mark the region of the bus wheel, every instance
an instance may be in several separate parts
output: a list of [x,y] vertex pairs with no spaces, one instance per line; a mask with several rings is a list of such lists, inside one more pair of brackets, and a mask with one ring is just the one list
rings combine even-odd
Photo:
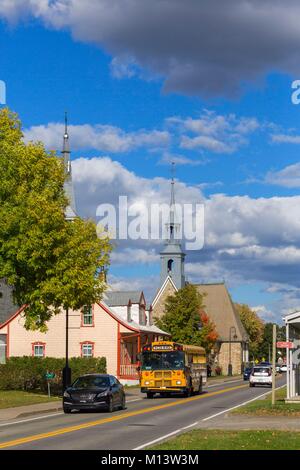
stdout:
[[185,398],[190,397],[192,393],[192,390],[190,386],[187,390],[186,389],[183,395]]
[[147,398],[149,399],[153,399],[154,395],[154,393],[152,392],[147,392]]

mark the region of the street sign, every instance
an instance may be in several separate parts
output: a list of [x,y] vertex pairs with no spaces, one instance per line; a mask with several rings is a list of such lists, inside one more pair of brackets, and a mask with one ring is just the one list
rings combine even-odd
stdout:
[[45,376],[46,379],[49,380],[54,379],[55,377],[55,373],[46,373]]
[[292,349],[294,346],[292,342],[288,341],[280,341],[276,343],[277,348],[285,348]]

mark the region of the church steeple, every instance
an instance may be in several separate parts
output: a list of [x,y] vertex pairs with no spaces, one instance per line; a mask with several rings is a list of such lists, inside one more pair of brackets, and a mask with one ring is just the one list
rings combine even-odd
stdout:
[[68,119],[67,112],[65,112],[65,127],[63,139],[63,147],[62,154],[63,158],[66,177],[64,186],[66,195],[70,204],[67,206],[65,216],[67,220],[73,220],[76,216],[76,208],[74,192],[72,180],[71,155],[69,138],[68,129]]
[[163,284],[166,278],[170,276],[178,289],[182,288],[185,284],[184,269],[184,261],[185,255],[182,250],[180,236],[179,237],[181,225],[176,220],[175,186],[174,171],[174,163],[172,163],[171,197],[170,203],[169,220],[167,227],[167,231],[168,235],[164,250],[160,253],[161,261],[161,284]]

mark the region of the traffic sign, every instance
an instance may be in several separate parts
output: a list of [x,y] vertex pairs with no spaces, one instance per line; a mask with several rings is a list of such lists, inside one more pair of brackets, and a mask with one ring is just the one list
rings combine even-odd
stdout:
[[277,348],[285,348],[292,349],[294,346],[292,342],[288,341],[280,341],[276,343]]
[[45,376],[46,379],[49,380],[54,379],[55,377],[55,373],[46,373]]

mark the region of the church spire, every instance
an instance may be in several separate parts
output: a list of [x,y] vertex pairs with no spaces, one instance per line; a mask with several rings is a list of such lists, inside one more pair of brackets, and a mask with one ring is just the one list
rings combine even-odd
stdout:
[[65,171],[67,175],[70,175],[71,173],[70,147],[68,129],[68,119],[67,112],[65,112],[65,128],[63,142],[63,147],[62,154],[64,158]]
[[71,163],[71,155],[69,138],[68,127],[68,116],[66,111],[65,114],[65,126],[63,140],[63,147],[62,154],[63,158],[66,177],[64,186],[66,195],[69,201],[69,205],[67,207],[65,216],[67,220],[73,220],[76,216],[76,208],[74,192],[72,180]]
[[180,224],[176,222],[176,215],[175,192],[175,181],[174,177],[175,173],[175,164],[176,163],[172,162],[171,173],[172,171],[171,188],[170,211],[169,219],[169,223],[167,224],[168,238],[168,243],[180,243],[180,241],[178,235],[180,228]]
[[170,276],[178,289],[184,286],[185,282],[184,271],[184,263],[185,255],[182,250],[180,237],[179,235],[181,224],[176,221],[175,185],[174,172],[175,174],[175,164],[172,163],[171,195],[170,203],[169,220],[167,224],[167,231],[168,235],[164,250],[160,253],[161,261],[161,284],[163,284],[166,278]]

